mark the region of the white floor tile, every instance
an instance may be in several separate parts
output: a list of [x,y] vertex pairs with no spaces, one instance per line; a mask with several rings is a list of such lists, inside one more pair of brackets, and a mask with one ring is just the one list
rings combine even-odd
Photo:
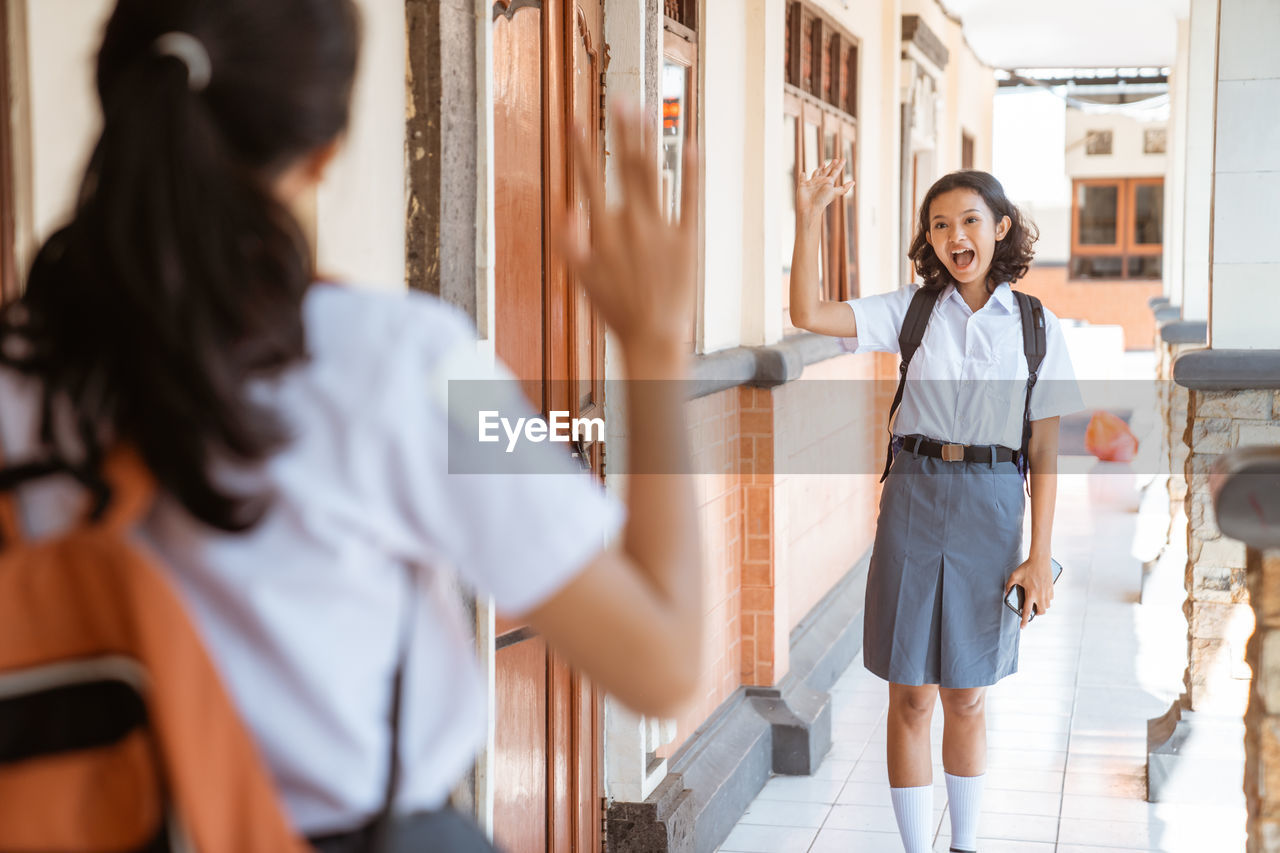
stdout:
[[903,846],[897,833],[844,830],[824,827],[818,834],[808,853],[903,853]]
[[[1070,561],[1070,574],[1059,584],[1054,613],[1022,633],[1020,671],[988,690],[989,754],[979,850],[991,853],[1242,853],[1245,809],[1145,803],[1146,720],[1163,713],[1180,691],[1185,657],[1185,624],[1176,603],[1137,604],[1141,571],[1135,549],[1136,515],[1096,499],[1088,476],[1061,476],[1055,553]],[[772,779],[722,849],[727,853],[781,853],[808,848],[813,853],[901,853],[889,795],[885,752],[887,684],[864,669],[860,655],[832,689],[833,746],[814,778]],[[948,850],[950,830],[940,758],[943,713],[936,707],[930,730],[935,780],[934,800],[938,851]]]
[[[891,798],[887,781],[883,783],[879,782],[848,781],[836,800],[836,804],[843,805],[891,806]],[[935,788],[935,802],[938,796]]]
[[1058,818],[1062,805],[1062,797],[1056,792],[1042,792],[1021,790],[989,789],[984,791],[982,806],[984,811],[1053,817]]
[[[1052,751],[1027,748],[1007,748],[1002,746],[998,748],[988,747],[987,764],[989,768],[1004,768],[1053,771],[1061,772],[1065,767],[1068,754],[1064,751]],[[1009,739],[1001,740],[1002,744],[1009,743]]]
[[1080,819],[1115,820],[1142,822],[1148,822],[1155,819],[1157,806],[1142,799],[1118,797],[1064,794],[1061,814],[1063,822]]
[[1143,800],[1146,796],[1146,781],[1144,777],[1136,775],[1123,775],[1088,773],[1066,773],[1064,777],[1063,793],[1082,795],[1116,797]]
[[831,805],[793,801],[757,799],[748,807],[739,824],[746,824],[809,828],[815,829],[822,826],[830,813]]
[[1113,775],[1141,775],[1145,773],[1146,763],[1145,755],[1141,757],[1092,754],[1072,751],[1068,756],[1065,769],[1067,773],[1089,773]]
[[724,853],[807,853],[817,833],[818,829],[740,824],[733,829],[719,849]]
[[1058,793],[1064,789],[1064,774],[1056,771],[1038,770],[1026,770],[1010,768],[992,768],[988,770],[987,789],[998,788]]
[[1123,847],[1150,848],[1150,825],[1144,822],[1083,819],[1063,820],[1060,828],[1059,841],[1065,843],[1104,846],[1110,845]]
[[837,805],[833,806],[823,828],[885,832],[896,832],[898,827],[892,806],[852,805]]
[[[983,853],[1054,853],[1056,847],[1053,843],[1018,840],[992,839],[980,837],[978,843],[979,850]],[[950,838],[939,838],[933,849],[941,853],[948,853]]]
[[984,811],[979,820],[979,837],[1017,841],[1054,843],[1058,839],[1059,823],[1057,816],[1050,817],[1024,814],[1012,814]]
[[812,774],[812,778],[821,779],[846,781],[856,762],[852,760],[845,760],[827,757]]
[[815,779],[810,777],[788,777],[776,776],[768,781],[758,796],[758,799],[765,799],[830,804],[834,803],[844,783],[838,780]]
[[872,782],[888,786],[887,762],[883,760],[877,761],[864,758],[857,763],[848,778],[849,782]]

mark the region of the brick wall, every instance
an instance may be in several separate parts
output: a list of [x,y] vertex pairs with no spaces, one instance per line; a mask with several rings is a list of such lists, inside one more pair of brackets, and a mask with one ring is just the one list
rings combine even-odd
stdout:
[[[879,473],[883,461],[887,409],[897,375],[895,355],[879,354],[842,357],[810,366],[800,380],[778,388],[774,395],[781,413],[776,452],[786,475],[777,492],[782,508],[777,534],[787,545],[788,610],[785,629],[792,630],[824,596],[871,547],[880,492]],[[829,469],[830,474],[813,473]]]
[[678,716],[676,740],[658,752],[667,757],[739,686],[741,650],[741,566],[744,505],[738,469],[741,398],[752,389],[734,388],[692,401],[686,408],[698,508],[704,571],[703,598],[705,617],[704,640],[704,670],[697,698]]
[[801,379],[773,389],[738,387],[695,400],[687,408],[704,555],[705,667],[698,696],[676,719],[676,738],[658,752],[669,757],[741,685],[773,686],[788,672],[791,630],[871,546],[879,491],[878,474],[884,450],[884,421],[896,378],[896,356],[842,356],[809,367]]
[[1151,350],[1155,331],[1154,318],[1148,303],[1149,298],[1162,294],[1163,288],[1161,281],[1072,281],[1068,279],[1066,266],[1034,266],[1017,287],[1037,296],[1059,317],[1084,320],[1096,324],[1120,325],[1124,330],[1125,349],[1130,350]]

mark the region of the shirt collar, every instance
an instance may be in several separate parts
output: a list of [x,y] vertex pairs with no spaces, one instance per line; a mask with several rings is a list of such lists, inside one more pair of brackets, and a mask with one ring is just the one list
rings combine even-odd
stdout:
[[1015,299],[1011,287],[1008,283],[1001,283],[993,293],[991,299],[1004,309],[1006,313],[1012,313],[1016,310]]
[[[1008,283],[1002,283],[996,288],[987,304],[989,305],[993,302],[1007,313],[1013,313],[1016,309],[1015,299],[1011,287]],[[957,303],[965,305],[963,298],[953,284],[948,284],[940,297],[940,301],[944,302],[949,299],[954,299]]]

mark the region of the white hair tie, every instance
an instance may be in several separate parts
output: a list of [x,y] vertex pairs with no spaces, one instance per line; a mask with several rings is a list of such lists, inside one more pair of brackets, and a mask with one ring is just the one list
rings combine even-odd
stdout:
[[157,38],[153,44],[153,49],[156,54],[162,56],[170,56],[178,59],[187,67],[188,85],[190,90],[197,93],[203,91],[210,82],[212,70],[210,57],[204,45],[196,38],[188,33],[175,31],[163,34]]

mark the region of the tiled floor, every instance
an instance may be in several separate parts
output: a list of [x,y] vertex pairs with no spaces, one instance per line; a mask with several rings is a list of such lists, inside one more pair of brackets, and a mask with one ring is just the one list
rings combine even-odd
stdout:
[[[1176,557],[1162,561],[1164,599],[1138,604],[1144,531],[1158,527],[1164,509],[1148,500],[1142,514],[1132,511],[1139,498],[1132,476],[1062,476],[1054,551],[1066,568],[1051,611],[1028,627],[1022,638],[1019,671],[988,691],[989,760],[980,836],[980,853],[1130,853],[1137,850],[1176,853],[1239,853],[1244,850],[1244,805],[1229,807],[1145,802],[1146,720],[1164,712],[1178,694],[1185,661],[1185,623],[1176,600],[1182,573]],[[776,777],[769,781],[720,849],[727,853],[902,853],[889,797],[885,756],[887,693],[886,684],[865,670],[859,657],[832,690],[833,748],[813,777]],[[940,747],[942,711],[937,706],[933,720],[935,850],[948,851],[950,835]]]

